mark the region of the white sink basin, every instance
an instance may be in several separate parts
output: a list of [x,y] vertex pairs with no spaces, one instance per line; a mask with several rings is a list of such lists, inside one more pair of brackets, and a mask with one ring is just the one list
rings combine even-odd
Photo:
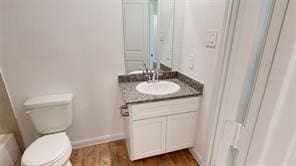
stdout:
[[164,95],[173,93],[177,92],[180,88],[181,87],[177,84],[172,82],[164,81],[161,81],[153,83],[144,82],[137,85],[136,89],[140,92],[145,94],[156,95]]

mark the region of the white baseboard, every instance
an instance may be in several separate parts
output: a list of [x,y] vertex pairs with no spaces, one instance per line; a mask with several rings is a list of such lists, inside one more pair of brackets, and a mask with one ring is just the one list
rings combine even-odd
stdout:
[[189,148],[189,150],[190,152],[197,161],[199,164],[200,165],[202,165],[202,157],[199,152],[198,152],[196,148]]
[[125,138],[125,134],[122,132],[123,133],[119,133],[108,135],[106,135],[98,137],[91,138],[75,141],[72,142],[72,145],[73,149],[77,149],[94,145],[106,143],[114,141],[123,139]]

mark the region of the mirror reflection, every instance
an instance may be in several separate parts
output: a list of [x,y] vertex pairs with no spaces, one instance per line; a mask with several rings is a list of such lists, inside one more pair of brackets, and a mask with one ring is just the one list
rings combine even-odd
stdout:
[[141,73],[145,70],[171,71],[172,66],[173,44],[174,16],[175,0],[123,0],[123,16],[124,32],[125,54],[125,60],[126,70],[128,74],[132,74]]

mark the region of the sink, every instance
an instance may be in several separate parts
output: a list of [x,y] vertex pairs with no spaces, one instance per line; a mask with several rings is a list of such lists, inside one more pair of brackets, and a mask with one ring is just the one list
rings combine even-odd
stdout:
[[137,85],[136,89],[140,92],[145,94],[156,95],[165,95],[177,92],[180,88],[181,87],[177,84],[172,82],[166,81],[160,81],[158,82],[153,83],[144,82]]

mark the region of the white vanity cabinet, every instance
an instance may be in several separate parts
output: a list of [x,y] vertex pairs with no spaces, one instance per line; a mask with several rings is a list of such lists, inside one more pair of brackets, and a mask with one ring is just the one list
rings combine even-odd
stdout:
[[191,147],[193,146],[196,127],[196,122],[197,112],[199,107],[200,97],[191,97],[189,98],[185,98],[139,104],[129,104],[128,107],[129,116],[124,117],[126,137],[126,141],[129,154],[131,160],[135,160],[156,155],[178,150]]

